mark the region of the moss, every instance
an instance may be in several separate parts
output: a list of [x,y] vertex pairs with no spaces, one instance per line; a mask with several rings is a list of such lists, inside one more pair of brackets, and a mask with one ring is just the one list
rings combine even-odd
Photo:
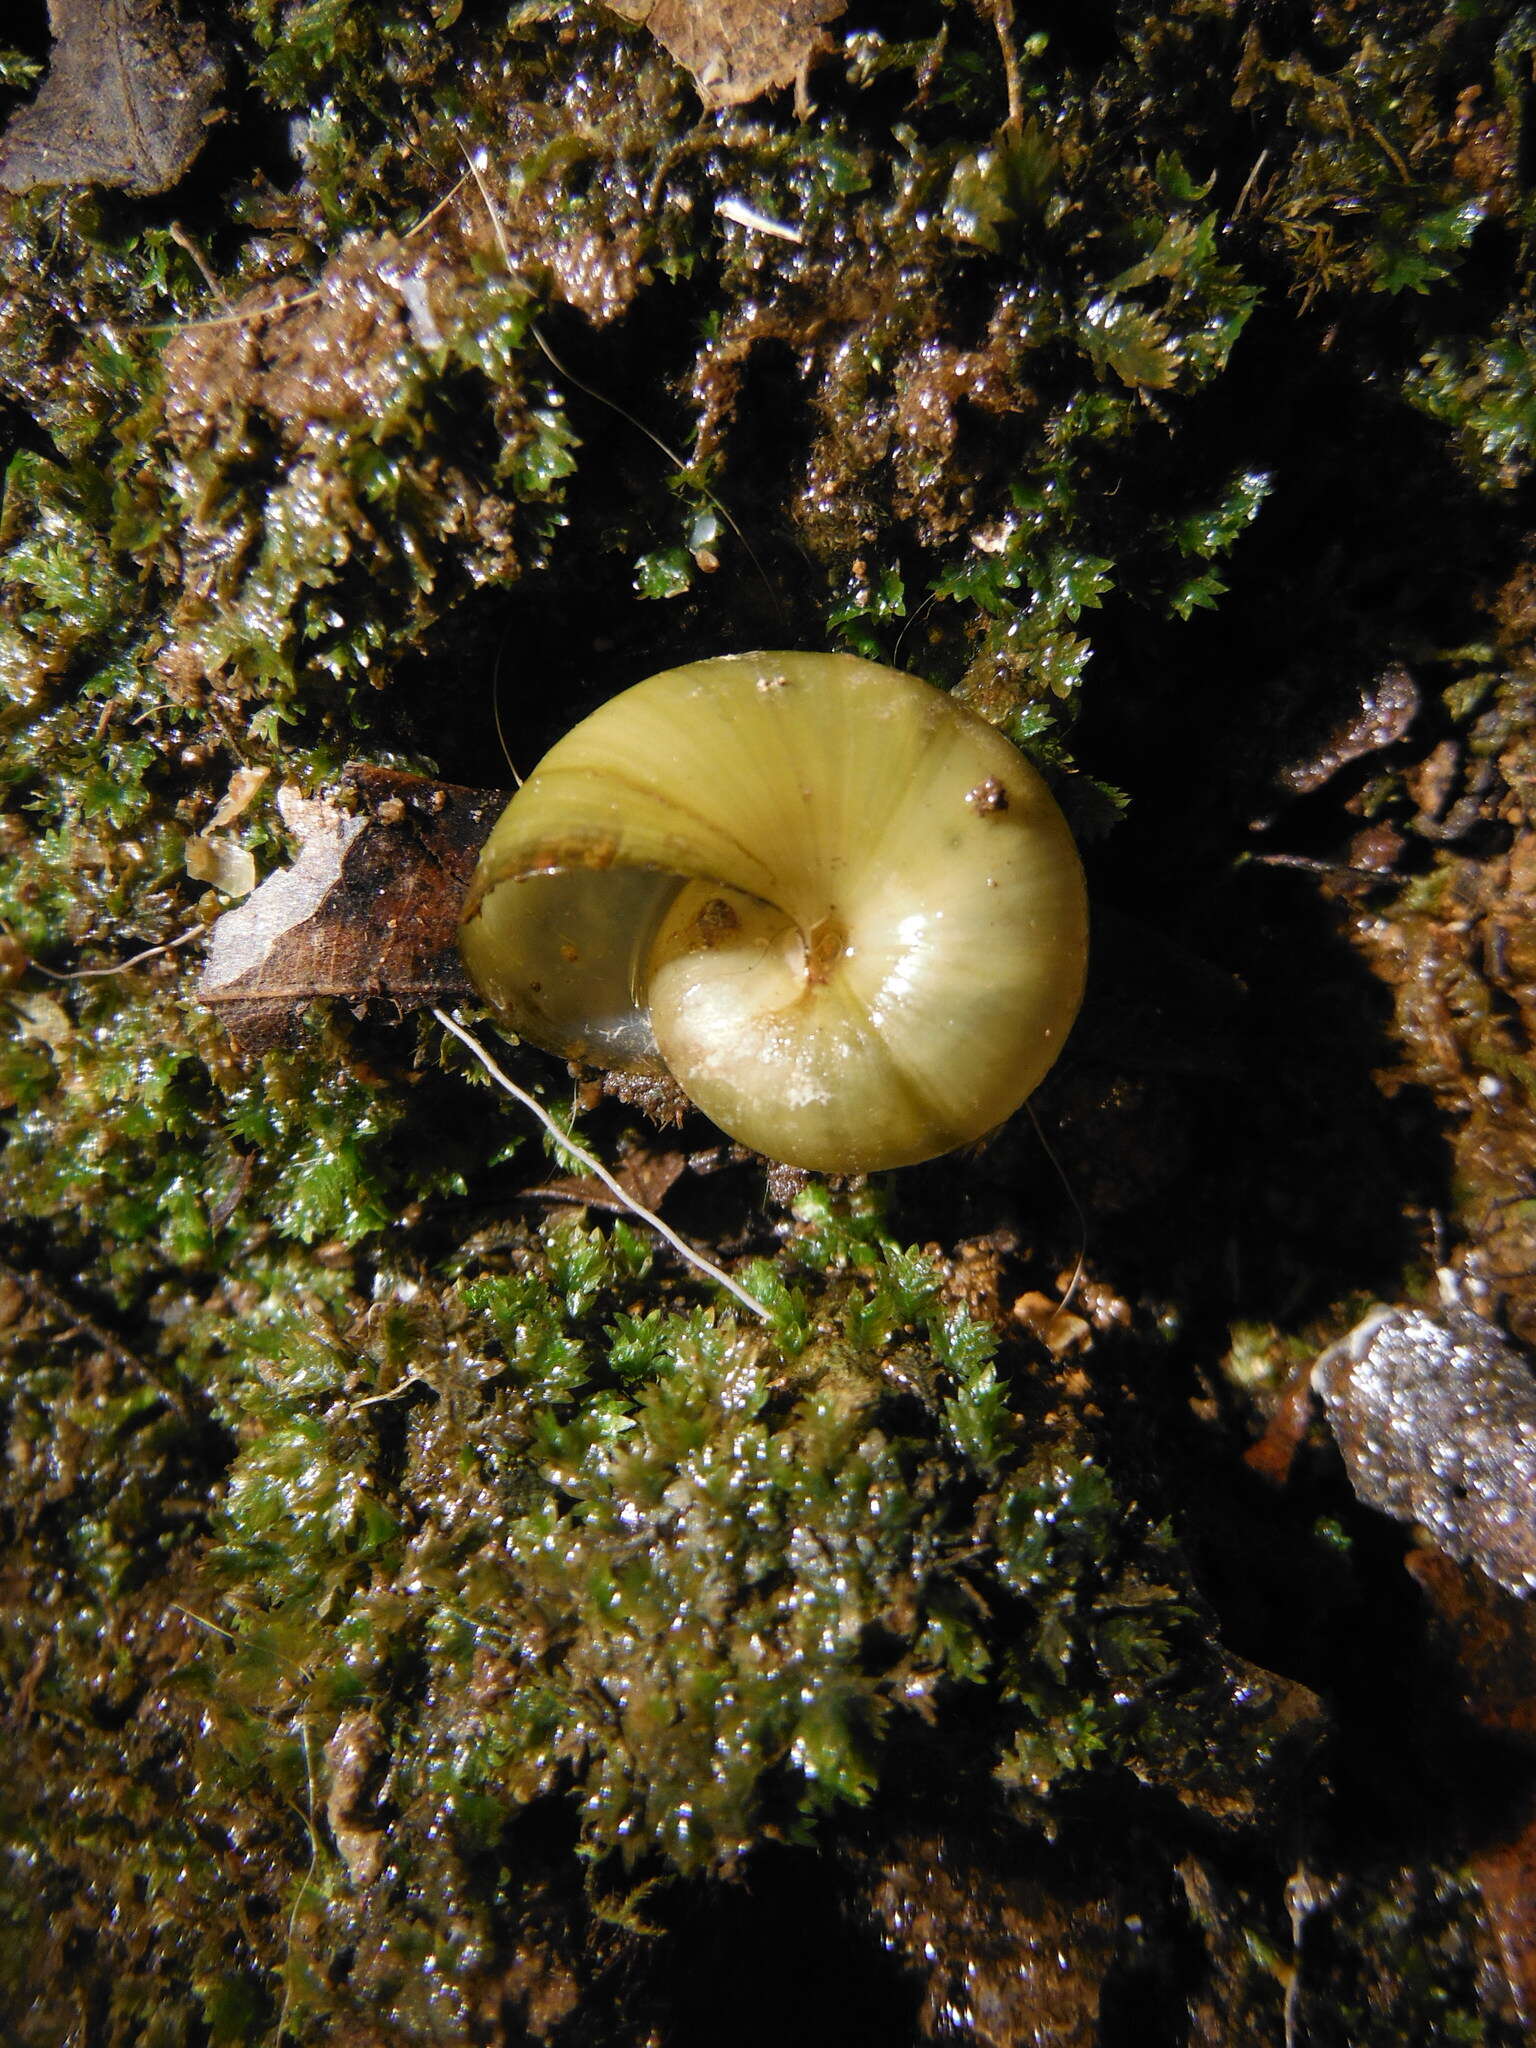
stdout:
[[[592,1986],[627,1970],[614,2030],[639,2039],[649,1883],[857,1837],[921,1891],[919,1861],[878,1846],[907,1771],[931,1785],[961,1753],[977,1834],[1116,1860],[1131,1812],[1159,1886],[1197,1834],[1209,1859],[1289,1857],[1268,1806],[1298,1707],[1231,1659],[1164,1515],[1166,1445],[1191,1462],[1186,1384],[1239,1333],[1222,1391],[1233,1450],[1337,1306],[1418,1268],[1419,1246],[1363,1251],[1375,1125],[1346,1099],[1358,1049],[1330,1022],[1319,1095],[1297,986],[1334,986],[1321,948],[1269,969],[1231,859],[1307,709],[1375,662],[1411,654],[1431,709],[1411,744],[1287,815],[1368,884],[1336,909],[1398,1012],[1400,1072],[1453,1131],[1454,1175],[1375,1175],[1438,1206],[1502,1271],[1530,1271],[1527,857],[1529,598],[1515,578],[1467,629],[1446,590],[1510,557],[1531,442],[1520,336],[1531,223],[1519,165],[1530,23],[1514,8],[1267,9],[1250,21],[1206,0],[1014,36],[1010,73],[992,16],[917,3],[839,32],[803,121],[778,100],[699,123],[689,83],[643,34],[594,8],[248,0],[227,11],[245,82],[192,187],[150,207],[87,191],[8,198],[0,224],[0,713],[4,1046],[8,1610],[0,1661],[23,1735],[3,1803],[13,1874],[2,1964],[33,2038],[249,2039],[277,2027],[454,2040],[490,2024],[600,2034]],[[486,780],[494,670],[519,764],[622,680],[722,646],[835,643],[951,683],[1047,765],[1119,890],[1193,989],[1172,1051],[1116,982],[1046,1117],[1092,1207],[1087,1361],[1025,1360],[1010,1295],[1070,1277],[1074,1231],[1025,1131],[883,1194],[808,1186],[790,1216],[691,1174],[677,1196],[772,1317],[745,1329],[626,1226],[528,1221],[537,1157],[426,1034],[315,1010],[296,1049],[243,1059],[192,1001],[193,946],[101,975],[212,917],[183,860],[240,766],[272,771],[238,830],[264,868],[284,854],[271,791],[317,787],[351,755]],[[986,1919],[961,1867],[933,1944],[949,1968]],[[1401,871],[1346,860],[1334,832],[1396,835]],[[961,1230],[992,1245],[984,1314],[959,1281]],[[1123,1914],[1087,1898],[1094,1987]],[[1068,1886],[1006,1925],[1066,1936]],[[1410,1934],[1382,1918],[1361,1933],[1388,1977]],[[1231,993],[1246,975],[1278,1020],[1259,1030]],[[3,55],[0,92],[26,90],[30,59]],[[1213,1515],[1197,1483],[1177,1533]]]
[[[804,1841],[813,1822],[876,1797],[889,1745],[911,1746],[956,1691],[985,1692],[1000,1783],[1037,1819],[1072,1788],[1153,1748],[1167,1760],[1176,1699],[1209,1738],[1209,1649],[1167,1542],[1126,1511],[1087,1448],[1025,1427],[986,1330],[942,1299],[939,1269],[892,1243],[867,1205],[848,1211],[818,1195],[803,1214],[797,1282],[772,1334],[710,1311],[633,1313],[651,1255],[623,1224],[607,1234],[566,1218],[495,1254],[460,1254],[457,1281],[429,1295],[397,1279],[350,1330],[267,1303],[248,1307],[231,1423],[243,1444],[230,1467],[200,1610],[229,1634],[185,1674],[231,1762],[296,1786],[300,1748],[328,1755],[346,1714],[369,1712],[385,1759],[375,1804],[319,1852],[324,1911],[305,1914],[303,1975],[291,1980],[290,2023],[399,1988],[399,1955],[375,1946],[368,1895],[345,1874],[371,1835],[388,1895],[466,1992],[484,1966],[518,1817],[551,1793],[567,1804],[600,1901],[662,1871],[722,1870],[766,1840]],[[471,1926],[449,1939],[432,1899],[445,1881]],[[333,1958],[359,1951],[343,1994]],[[311,1760],[313,1809],[331,1781]]]
[[1491,333],[1471,340],[1449,340],[1426,351],[1419,369],[1408,378],[1408,392],[1425,411],[1454,430],[1468,464],[1487,488],[1510,489],[1528,473],[1536,440],[1536,396],[1528,349],[1507,323],[1502,322]]
[[[1417,1872],[1382,1870],[1319,1901],[1320,1909],[1307,1927],[1302,2006],[1322,2042],[1386,2043],[1417,2035],[1478,2047],[1517,2040],[1521,2022],[1480,1991],[1479,1978],[1486,1965],[1478,1902],[1468,1881],[1451,1871]],[[1385,1954],[1395,1959],[1390,1975],[1383,1979],[1376,1959]]]

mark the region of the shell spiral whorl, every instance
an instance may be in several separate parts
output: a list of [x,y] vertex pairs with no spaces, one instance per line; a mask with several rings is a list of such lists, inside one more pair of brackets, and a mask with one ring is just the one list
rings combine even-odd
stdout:
[[728,1133],[767,1156],[823,1171],[854,1172],[917,1162],[979,1137],[1023,1103],[1058,1055],[1081,999],[1087,924],[1082,872],[1066,823],[1037,773],[999,732],[926,682],[851,656],[759,652],[690,664],[650,678],[606,703],[557,743],[507,807],[483,848],[467,901],[460,944],[473,981],[512,1029],[541,1047],[602,1066],[670,1071],[691,1099]]

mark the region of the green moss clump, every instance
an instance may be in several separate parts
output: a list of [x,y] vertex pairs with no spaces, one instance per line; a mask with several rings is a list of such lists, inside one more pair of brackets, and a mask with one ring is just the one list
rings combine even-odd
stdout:
[[[1135,1192],[1203,1174],[1213,1121],[1098,1033],[1081,1084],[1141,1126],[1067,1163],[1095,1186],[1093,1354],[1025,1368],[1004,1294],[973,1315],[944,1257],[898,1241],[973,1228],[1025,1285],[1071,1271],[1072,1225],[1019,1138],[916,1176],[900,1233],[873,1196],[806,1188],[780,1243],[757,1204],[709,1225],[773,1319],[744,1329],[625,1227],[528,1223],[533,1153],[421,1035],[314,1008],[288,1051],[243,1057],[195,1002],[195,933],[223,906],[189,883],[185,856],[243,768],[269,773],[230,831],[265,871],[285,856],[275,790],[315,791],[350,757],[488,780],[499,706],[520,767],[582,711],[638,675],[731,646],[846,644],[949,683],[1053,769],[1086,836],[1108,834],[1129,794],[1174,847],[1151,922],[1182,918],[1197,989],[1242,980],[1258,915],[1228,889],[1236,819],[1268,812],[1295,702],[1409,649],[1510,866],[1456,842],[1422,767],[1394,758],[1346,800],[1422,858],[1365,942],[1403,1005],[1414,1076],[1460,1120],[1452,1213],[1529,1272],[1531,1066],[1518,1036],[1529,834],[1476,764],[1529,809],[1528,618],[1511,584],[1495,651],[1432,632],[1458,559],[1390,506],[1364,541],[1326,516],[1340,474],[1389,446],[1434,455],[1509,547],[1533,429],[1523,358],[1531,203],[1519,174],[1531,23],[1514,7],[1261,10],[1203,0],[1008,35],[1006,16],[915,1],[836,32],[802,119],[785,99],[711,116],[648,34],[589,6],[239,0],[225,11],[240,85],[192,183],[150,206],[91,191],[8,195],[0,209],[0,1105],[6,1117],[0,1289],[8,1601],[0,1673],[20,1733],[0,1804],[10,1875],[0,1939],[7,2000],[40,2048],[76,2032],[240,2043],[277,2030],[465,2039],[493,2012],[556,2033],[615,1955],[640,1979],[641,1887],[740,1868],[770,1844],[880,1840],[899,1760],[928,1784],[963,1751],[968,1813],[1000,1840],[1115,1862],[1132,1815],[1158,1888],[1195,1834],[1270,1868],[1292,1852],[1267,1813],[1289,1713],[1227,1657],[1152,1498],[1182,1351],[1150,1326],[1273,1331],[1226,1392],[1274,1394],[1298,1300],[1350,1230],[1294,1224],[1285,1181],[1288,1061],[1255,1036],[1242,1102],[1204,1019],[1167,1061],[1236,1113],[1221,1186],[1259,1210],[1249,1234],[1191,1202],[1170,1247]],[[1296,1291],[1252,1279],[1254,1242],[1273,1237]],[[0,52],[7,104],[35,70]]]
[[[557,1799],[607,1912],[660,1873],[727,1869],[764,1841],[808,1841],[813,1824],[876,1797],[887,1750],[919,1751],[957,1694],[971,1695],[997,1769],[996,1800],[1038,1824],[1105,1773],[1179,1776],[1187,1798],[1213,1770],[1194,1755],[1223,1666],[1167,1540],[1121,1503],[1079,1431],[1026,1425],[990,1331],[944,1297],[939,1268],[893,1243],[870,1204],[837,1205],[817,1191],[802,1209],[792,1285],[765,1267],[754,1278],[777,1302],[767,1330],[707,1310],[635,1312],[653,1280],[650,1249],[623,1223],[604,1233],[568,1217],[497,1252],[460,1255],[458,1279],[429,1295],[397,1278],[354,1327],[284,1313],[275,1297],[247,1314],[237,1436],[201,1610],[229,1634],[184,1675],[230,1758],[290,1783],[307,1744],[311,1809],[332,1802],[300,1918],[306,1964],[294,2011],[337,2014],[385,1991],[425,2027],[425,2006],[373,1924],[386,1894],[466,1991],[488,1947],[509,1847],[530,1808]],[[377,1766],[368,1799],[336,1816],[337,1750],[366,1715]],[[1259,1768],[1235,1730],[1225,1794]],[[450,1939],[431,1901],[447,1883],[461,1924]],[[357,1952],[344,1993],[328,1960]]]

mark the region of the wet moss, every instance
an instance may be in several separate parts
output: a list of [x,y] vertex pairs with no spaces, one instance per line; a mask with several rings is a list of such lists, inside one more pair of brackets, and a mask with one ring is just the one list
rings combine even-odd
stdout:
[[[1226,1527],[1201,1490],[1199,1424],[1232,1460],[1330,1316],[1427,1265],[1389,1171],[1386,1228],[1317,1125],[1372,1160],[1369,1061],[1332,1041],[1327,1119],[1285,1036],[1287,988],[1328,959],[1265,970],[1259,907],[1228,877],[1241,816],[1281,811],[1323,866],[1353,870],[1331,902],[1398,1016],[1398,1087],[1452,1134],[1442,1215],[1510,1286],[1514,1327],[1529,1335],[1529,589],[1512,569],[1532,432],[1522,354],[1531,204],[1520,175],[1531,28],[1513,7],[1233,11],[1210,0],[1039,27],[918,3],[840,27],[803,121],[779,100],[699,121],[689,81],[641,32],[593,8],[247,0],[227,11],[240,86],[194,185],[147,206],[89,191],[10,198],[0,221],[0,665],[5,1347],[7,1604],[0,1658],[20,1747],[2,1796],[11,1873],[0,1966],[28,2038],[341,2038],[604,2037],[592,1987],[623,1982],[612,2039],[664,2027],[665,1892],[841,1840],[888,1946],[923,1975],[913,1907],[932,1859],[928,2025],[1005,2025],[1007,1959],[1038,1935],[1074,1958],[1062,2012],[1088,2026],[1124,1915],[1042,1858],[1054,1839],[1154,1900],[1169,1874],[1246,1858],[1232,1915],[1212,1907],[1199,1966],[1269,2024],[1286,1953],[1274,1806],[1313,1721],[1297,1692],[1232,1655],[1187,1561]],[[186,877],[185,852],[243,766],[271,771],[237,831],[263,868],[283,856],[275,786],[315,789],[350,755],[486,780],[494,668],[519,765],[612,686],[677,659],[752,644],[845,644],[951,683],[1051,769],[1113,887],[1125,808],[1172,841],[1151,908],[1194,986],[1178,1048],[1114,1040],[1131,998],[1101,1000],[1052,1124],[1094,1209],[1085,1360],[1027,1358],[1010,1297],[1071,1276],[1073,1228],[1024,1132],[882,1200],[810,1186],[788,1218],[692,1175],[696,1224],[773,1312],[766,1333],[741,1326],[622,1225],[530,1220],[537,1157],[429,1037],[315,1010],[296,1049],[244,1058],[191,1000],[193,945],[81,981],[198,929],[220,906]],[[1273,778],[1319,699],[1387,655],[1413,660],[1432,707],[1410,742],[1299,800]],[[1367,1913],[1357,1937],[1404,2013],[1467,2012],[1462,1904],[1421,1970],[1412,1926]],[[1000,1870],[1030,1845],[1027,1899],[922,1817],[881,1838],[906,1773],[931,1786],[963,1749],[968,1817]],[[1424,502],[1380,505],[1423,449],[1461,541],[1410,533]],[[1343,471],[1390,449],[1362,533],[1329,506]],[[1223,1032],[1246,974],[1283,1022],[1247,1030],[1239,1087]],[[952,2004],[968,1960],[996,1942],[992,2015]],[[1494,579],[1492,629],[1454,633],[1472,574]],[[993,1245],[979,1302],[951,1254],[962,1228]],[[1245,1653],[1294,1640],[1254,1603],[1234,1616]],[[12,101],[34,74],[7,54],[0,89]]]
[[[1321,2042],[1386,2042],[1417,2034],[1472,2044],[1514,2042],[1523,2029],[1515,2011],[1490,1983],[1486,1933],[1479,1924],[1478,1903],[1466,1881],[1453,1872],[1386,1871],[1316,1898],[1316,1916],[1308,1930],[1305,1988],[1300,2004]],[[1383,1979],[1377,1959],[1385,1954],[1395,1958],[1391,1973]]]
[[[665,1871],[726,1870],[764,1841],[805,1842],[814,1823],[877,1797],[887,1747],[924,1743],[958,1690],[984,1695],[999,1795],[1036,1825],[1099,1773],[1165,1772],[1186,1799],[1259,1787],[1270,1769],[1235,1722],[1225,1763],[1196,1762],[1226,1672],[1169,1542],[1118,1499],[1080,1428],[1027,1426],[986,1329],[943,1299],[940,1270],[891,1242],[872,1211],[853,1216],[815,1200],[786,1277],[760,1276],[779,1303],[768,1333],[712,1311],[635,1313],[651,1273],[651,1252],[622,1224],[605,1234],[572,1217],[454,1262],[460,1277],[429,1294],[402,1277],[381,1285],[361,1323],[286,1312],[278,1295],[249,1305],[231,1424],[239,1440],[205,1562],[200,1609],[222,1635],[182,1676],[229,1759],[278,1774],[331,1817],[304,1895],[289,2015],[339,2013],[388,1990],[406,2034],[428,2022],[397,1951],[374,1927],[384,1897],[466,1997],[491,1963],[517,1827],[543,1801],[568,1807],[596,1902],[610,1914]],[[367,1716],[376,1789],[337,1820],[333,1752]],[[445,1881],[457,1903],[451,1932],[435,1899]]]

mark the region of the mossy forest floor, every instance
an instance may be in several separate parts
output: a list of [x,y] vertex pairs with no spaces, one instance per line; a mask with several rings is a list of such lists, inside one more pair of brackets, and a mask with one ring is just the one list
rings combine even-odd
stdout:
[[[1062,2044],[1357,2047],[1520,2041],[1534,2004],[1531,1648],[1526,1610],[1358,1504],[1303,1386],[1309,1361],[1375,1301],[1431,1300],[1437,1263],[1483,1280],[1515,1337],[1536,1343],[1536,830],[1533,261],[1536,14],[1489,0],[1181,0],[1161,8],[852,1],[806,84],[714,114],[644,26],[558,0],[231,0],[200,10],[228,65],[216,123],[192,172],[159,198],[66,184],[0,199],[0,1097],[7,1119],[0,1226],[0,2039],[33,2048],[300,2044]],[[770,1307],[761,1328],[620,1217],[536,1194],[559,1168],[431,1020],[312,1005],[292,1046],[244,1055],[195,998],[200,942],[124,963],[208,923],[225,901],[187,863],[288,857],[275,791],[322,792],[352,759],[478,784],[512,776],[596,702],[679,660],[761,646],[852,649],[930,676],[1004,728],[1049,774],[1084,848],[1097,937],[1081,1024],[1035,1106],[983,1148],[863,1185],[786,1184],[697,1120],[669,1131],[589,1088],[582,1131],[609,1158],[662,1154],[669,1214]],[[0,112],[30,95],[50,50],[40,3],[6,14]],[[563,1111],[572,1085],[556,1061],[512,1050],[516,1075]],[[1049,1322],[1082,1247],[1074,1326]]]

